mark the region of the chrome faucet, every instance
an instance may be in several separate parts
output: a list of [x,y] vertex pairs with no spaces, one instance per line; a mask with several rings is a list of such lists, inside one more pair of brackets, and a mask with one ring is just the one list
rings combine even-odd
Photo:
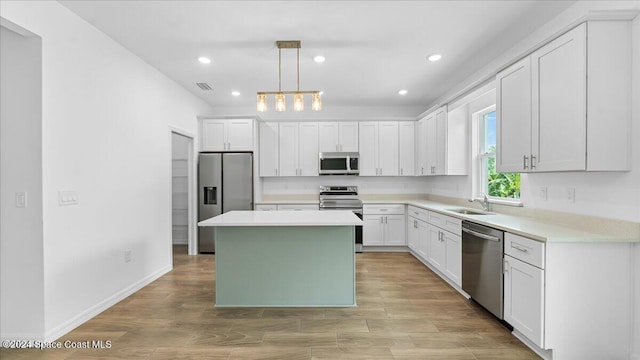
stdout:
[[469,199],[469,202],[479,202],[482,206],[484,211],[489,211],[491,210],[491,206],[489,202],[488,203],[488,198],[486,194],[482,193],[480,194],[484,197],[483,198],[482,200],[477,198],[475,199]]

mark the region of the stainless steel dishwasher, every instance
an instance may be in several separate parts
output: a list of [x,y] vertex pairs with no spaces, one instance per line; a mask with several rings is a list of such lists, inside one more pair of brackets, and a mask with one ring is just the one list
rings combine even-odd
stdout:
[[503,319],[503,276],[504,232],[468,221],[462,221],[462,288],[474,300],[501,320]]

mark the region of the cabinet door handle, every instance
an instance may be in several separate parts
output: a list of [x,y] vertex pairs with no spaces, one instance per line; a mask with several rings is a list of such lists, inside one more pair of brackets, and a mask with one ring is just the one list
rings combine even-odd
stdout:
[[380,222],[381,224],[384,223],[384,218],[382,215],[380,218]]
[[424,167],[422,167],[421,170],[421,174],[424,175]]
[[525,248],[519,247],[521,246],[516,246],[515,244],[511,244],[511,246],[512,248],[521,252],[529,254],[529,250]]
[[527,163],[528,157],[525,155],[523,155],[523,169],[528,169],[528,165]]
[[389,217],[385,216],[385,224],[389,223],[388,222],[388,218]]
[[507,260],[504,260],[503,268],[503,272],[504,274],[508,274],[509,272],[509,264]]
[[531,158],[531,168],[532,170],[536,168],[535,164],[536,156],[535,157],[532,153]]

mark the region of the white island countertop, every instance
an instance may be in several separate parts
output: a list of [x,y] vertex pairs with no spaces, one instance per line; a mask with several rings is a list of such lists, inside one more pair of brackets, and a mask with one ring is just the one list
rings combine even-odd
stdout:
[[231,211],[200,222],[199,221],[198,226],[214,226],[221,227],[244,226],[352,226],[363,225],[363,222],[351,211],[321,211]]

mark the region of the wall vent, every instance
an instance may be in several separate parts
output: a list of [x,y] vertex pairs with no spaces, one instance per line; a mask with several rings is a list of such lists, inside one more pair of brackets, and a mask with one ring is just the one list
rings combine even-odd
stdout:
[[201,90],[205,91],[209,91],[213,90],[211,86],[209,84],[205,83],[196,83],[196,84]]

